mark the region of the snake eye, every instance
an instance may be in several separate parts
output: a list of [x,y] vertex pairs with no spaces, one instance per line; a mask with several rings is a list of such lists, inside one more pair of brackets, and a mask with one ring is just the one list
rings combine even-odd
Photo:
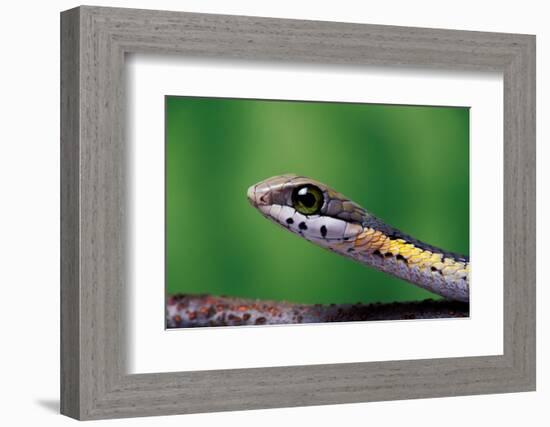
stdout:
[[294,208],[299,212],[305,215],[312,215],[318,213],[323,205],[324,199],[322,191],[318,187],[311,185],[305,185],[295,188],[292,194],[292,203]]

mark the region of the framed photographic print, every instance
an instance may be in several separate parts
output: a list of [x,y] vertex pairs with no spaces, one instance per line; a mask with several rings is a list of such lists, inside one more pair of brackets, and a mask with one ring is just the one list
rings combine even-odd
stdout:
[[94,7],[84,6],[61,13],[62,317],[61,412],[79,420],[521,391],[535,389],[535,36]]
[[[385,321],[417,314],[425,318],[453,313],[467,317],[469,266],[467,255],[452,254],[421,242],[388,225],[354,201],[309,177],[321,177],[341,183],[371,206],[379,206],[400,223],[416,213],[415,226],[433,231],[433,240],[449,238],[448,246],[468,255],[469,250],[469,108],[329,102],[204,98],[170,96],[166,97],[166,274],[168,327],[211,326],[363,320],[361,313],[374,315],[375,308],[368,303],[424,300],[439,295],[464,304],[438,305],[435,312],[412,305],[405,313],[387,313],[378,305],[376,311]],[[422,215],[428,195],[438,194],[439,218],[448,234],[443,237],[430,216]],[[303,239],[281,234],[256,214],[255,210]],[[305,244],[307,240],[342,256],[374,268],[367,269]],[[319,305],[298,307],[256,301],[267,299]],[[276,175],[259,183],[246,186],[266,173]],[[216,295],[230,295],[252,301],[218,299]],[[288,170],[301,170],[306,176],[276,173]],[[374,182],[383,183],[383,189],[371,188]],[[411,287],[398,277],[418,285]],[[248,187],[248,204],[243,190]],[[348,305],[360,300],[362,305]],[[354,171],[352,179],[346,171]]]

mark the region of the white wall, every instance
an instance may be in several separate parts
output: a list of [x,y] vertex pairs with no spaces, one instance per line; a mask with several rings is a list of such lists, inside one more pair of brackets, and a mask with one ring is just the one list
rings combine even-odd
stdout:
[[[67,425],[70,420],[57,414],[58,399],[59,255],[59,113],[59,11],[76,6],[78,2],[57,0],[46,2],[11,2],[3,4],[0,30],[2,34],[0,152],[0,189],[3,202],[0,207],[0,288],[4,293],[0,299],[0,323],[2,330],[0,391],[2,404],[0,415],[3,425],[32,425],[34,421],[42,426]],[[538,193],[542,196],[549,173],[541,167],[548,161],[548,146],[539,143],[549,138],[548,125],[542,120],[550,115],[547,77],[550,73],[550,29],[542,1],[525,0],[520,2],[465,0],[450,2],[416,0],[367,2],[347,0],[328,2],[297,0],[259,1],[255,0],[117,1],[95,1],[99,5],[296,18],[537,34],[538,76]],[[192,425],[213,426],[222,423],[229,425],[293,426],[298,424],[324,426],[354,422],[361,425],[458,426],[489,421],[491,425],[512,426],[523,424],[534,426],[549,425],[550,373],[547,362],[550,339],[547,326],[550,317],[547,305],[549,292],[544,285],[550,278],[543,268],[550,253],[543,241],[548,235],[548,206],[539,196],[538,311],[538,392],[513,394],[256,411],[111,421],[115,425]]]

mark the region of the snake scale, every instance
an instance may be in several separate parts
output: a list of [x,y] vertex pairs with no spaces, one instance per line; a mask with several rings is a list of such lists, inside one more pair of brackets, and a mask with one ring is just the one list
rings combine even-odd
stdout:
[[359,262],[407,281],[449,299],[467,302],[469,298],[470,265],[468,257],[452,253],[420,241],[385,223],[354,202],[323,184],[312,179],[291,174],[287,174],[266,179],[249,188],[247,194],[249,201],[267,218],[311,242]]

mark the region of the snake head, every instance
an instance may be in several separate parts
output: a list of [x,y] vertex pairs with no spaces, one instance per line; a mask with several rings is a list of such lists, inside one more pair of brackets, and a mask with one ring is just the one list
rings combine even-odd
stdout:
[[364,209],[320,182],[305,177],[292,174],[287,174],[269,178],[250,187],[247,192],[248,199],[253,206],[261,212],[264,216],[294,233],[323,246],[330,246],[335,243],[351,240],[363,231],[363,221],[367,215]]

